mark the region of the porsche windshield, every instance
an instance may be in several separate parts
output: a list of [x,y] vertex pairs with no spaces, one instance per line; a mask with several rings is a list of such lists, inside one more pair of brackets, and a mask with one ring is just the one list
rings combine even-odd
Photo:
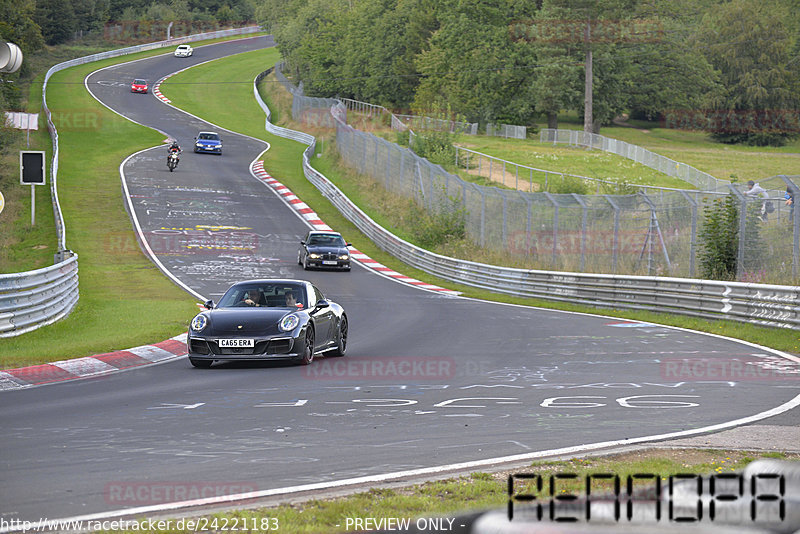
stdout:
[[[267,284],[249,283],[247,284],[239,284],[230,288],[219,301],[217,308],[244,307],[250,305],[265,307],[296,307],[286,303],[289,292],[298,304],[305,305],[306,300],[304,288],[301,284],[285,283],[271,283]],[[248,301],[254,303],[249,305]]]

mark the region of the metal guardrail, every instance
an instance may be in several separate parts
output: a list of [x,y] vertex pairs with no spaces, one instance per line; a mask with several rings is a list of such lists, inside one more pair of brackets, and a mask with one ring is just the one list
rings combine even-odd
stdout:
[[47,83],[52,75],[67,68],[104,59],[201,40],[254,33],[262,30],[256,26],[209,32],[94,54],[60,63],[50,68],[45,75],[42,92],[42,103],[53,145],[50,178],[51,192],[58,243],[58,251],[55,255],[53,266],[32,271],[0,275],[0,338],[14,337],[52,323],[68,315],[79,300],[77,256],[66,248],[66,230],[58,196],[57,185],[59,155],[58,132],[52,120],[52,114],[47,105]]
[[[800,287],[650,276],[630,276],[518,269],[490,265],[443,256],[420,248],[396,236],[376,223],[350,200],[329,180],[310,165],[310,157],[315,151],[315,140],[312,136],[267,123],[267,130],[277,135],[310,144],[303,154],[304,174],[340,212],[379,247],[411,266],[452,282],[511,295],[621,309],[656,311],[712,319],[725,319],[767,326],[800,329]],[[269,118],[269,109],[259,95],[256,81],[254,89],[256,99]],[[341,117],[342,111],[333,109],[333,117]]]
[[78,280],[78,269],[77,254],[55,265],[40,269],[21,273],[0,274],[0,338],[16,336],[54,322],[68,315],[79,299]]

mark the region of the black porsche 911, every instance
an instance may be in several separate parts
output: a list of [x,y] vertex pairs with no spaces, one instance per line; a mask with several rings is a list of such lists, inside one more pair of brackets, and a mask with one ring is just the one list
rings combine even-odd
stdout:
[[196,367],[209,368],[214,361],[239,360],[293,360],[304,365],[310,364],[319,352],[334,356],[344,356],[347,347],[348,323],[344,309],[338,304],[326,298],[319,289],[308,281],[275,279],[271,280],[254,280],[239,282],[230,287],[216,305],[210,300],[205,303],[207,310],[200,312],[191,322],[187,339],[189,361]]

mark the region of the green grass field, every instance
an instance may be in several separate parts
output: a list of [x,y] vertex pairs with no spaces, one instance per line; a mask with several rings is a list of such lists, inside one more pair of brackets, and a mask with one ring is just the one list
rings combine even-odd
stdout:
[[[720,179],[735,181],[742,183],[752,179],[756,181],[781,174],[790,175],[800,174],[800,139],[796,139],[783,147],[755,147],[740,145],[726,145],[712,141],[705,133],[694,131],[675,130],[664,128],[657,122],[631,121],[631,127],[619,126],[602,127],[600,134],[606,136],[644,147],[659,154],[694,167]],[[559,124],[559,128],[582,129],[582,125],[571,122]]]

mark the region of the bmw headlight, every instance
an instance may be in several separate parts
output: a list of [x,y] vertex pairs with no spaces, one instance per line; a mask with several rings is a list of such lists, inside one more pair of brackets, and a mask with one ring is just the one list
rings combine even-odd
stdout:
[[309,252],[308,257],[314,259],[318,259],[322,257],[322,255],[320,254],[314,253],[310,253]]
[[298,315],[290,314],[283,317],[279,323],[279,327],[282,331],[286,332],[294,330],[298,325],[300,321]]
[[191,329],[197,332],[202,331],[206,326],[208,322],[207,316],[203,314],[199,314],[192,320],[191,325]]
[[338,256],[338,259],[343,260],[347,260],[349,259],[349,255],[347,254],[342,254]]

